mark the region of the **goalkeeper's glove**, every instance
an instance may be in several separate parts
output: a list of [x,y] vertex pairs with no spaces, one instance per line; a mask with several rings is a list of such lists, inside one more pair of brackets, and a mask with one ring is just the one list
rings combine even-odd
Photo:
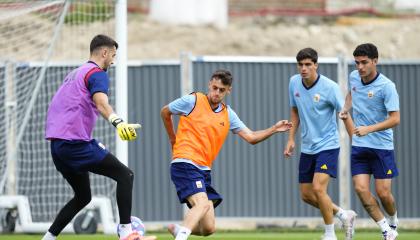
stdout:
[[126,140],[131,141],[136,139],[137,137],[136,131],[135,129],[141,128],[141,124],[130,124],[125,122],[119,117],[116,114],[112,113],[109,117],[108,119],[111,124],[118,129],[117,130],[119,136],[122,140]]

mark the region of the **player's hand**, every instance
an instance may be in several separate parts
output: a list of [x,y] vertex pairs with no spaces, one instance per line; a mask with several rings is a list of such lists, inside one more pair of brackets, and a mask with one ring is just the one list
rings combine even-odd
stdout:
[[344,110],[340,112],[339,111],[338,117],[339,115],[339,118],[343,120],[347,119],[349,115],[348,111],[344,111]]
[[295,147],[295,143],[294,141],[290,141],[290,139],[287,143],[286,147],[284,151],[284,156],[287,158],[291,157],[293,154],[293,152]]
[[108,119],[111,124],[117,128],[117,131],[119,136],[122,140],[131,141],[136,139],[137,137],[136,129],[141,128],[141,124],[132,124],[126,123],[119,117],[115,114],[114,113],[110,115]]
[[356,127],[353,132],[356,136],[361,137],[366,135],[370,133],[371,131],[369,126],[358,126],[360,127]]
[[280,121],[279,121],[274,125],[276,132],[284,132],[290,130],[292,127],[292,123],[287,120],[282,120]]
[[119,124],[116,126],[119,137],[123,140],[132,141],[136,139],[137,137],[136,129],[141,128],[141,125],[139,124],[131,124],[123,122]]

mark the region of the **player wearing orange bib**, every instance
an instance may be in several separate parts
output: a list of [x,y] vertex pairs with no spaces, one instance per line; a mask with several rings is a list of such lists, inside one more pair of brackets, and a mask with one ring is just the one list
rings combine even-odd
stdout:
[[[176,240],[187,240],[190,234],[201,236],[208,236],[215,232],[215,218],[214,209],[221,203],[222,198],[211,185],[211,167],[228,134],[229,130],[238,135],[249,143],[254,144],[261,142],[276,133],[288,131],[292,125],[286,120],[281,120],[271,127],[260,131],[253,131],[247,128],[231,108],[223,103],[224,97],[231,92],[232,78],[231,73],[225,69],[214,72],[209,82],[207,94],[195,93],[181,97],[162,108],[161,115],[164,124],[173,150],[173,159],[171,163],[171,178],[176,188],[180,202],[188,205],[190,209],[185,216],[182,225],[171,224],[168,229]],[[172,115],[181,115],[176,134],[173,126]]]
[[211,168],[212,163],[221,148],[224,141],[228,134],[230,125],[229,121],[228,110],[225,104],[221,103],[220,112],[214,112],[210,105],[206,95],[202,93],[194,93],[195,101],[195,106],[192,112],[186,117],[181,117],[178,127],[175,144],[173,148],[173,159],[190,159],[195,164]]

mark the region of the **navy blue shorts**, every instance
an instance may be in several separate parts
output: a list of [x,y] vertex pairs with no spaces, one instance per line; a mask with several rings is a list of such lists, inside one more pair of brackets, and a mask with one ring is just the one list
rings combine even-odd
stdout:
[[202,192],[206,193],[209,200],[212,200],[215,208],[221,203],[223,199],[211,185],[211,171],[209,170],[204,171],[199,169],[192,164],[180,162],[181,163],[172,163],[170,168],[172,181],[175,185],[178,197],[181,203],[187,203],[188,206],[191,207],[187,200],[188,197],[197,193]]
[[337,174],[337,167],[339,151],[339,147],[338,149],[325,150],[315,154],[309,154],[301,153],[299,165],[299,183],[312,183],[314,174],[316,172],[325,173],[336,179]]
[[388,150],[378,149],[363,147],[352,146],[351,159],[351,171],[353,176],[360,174],[366,174],[373,175],[375,179],[387,179],[395,177],[399,174],[395,161],[394,154],[394,150]]
[[84,141],[74,140],[76,141],[64,140],[60,140],[56,139],[51,141],[51,152],[53,160],[57,170],[61,172],[65,172],[80,173],[87,172],[90,167],[102,161],[109,152],[103,145],[99,143],[94,139],[88,142]]

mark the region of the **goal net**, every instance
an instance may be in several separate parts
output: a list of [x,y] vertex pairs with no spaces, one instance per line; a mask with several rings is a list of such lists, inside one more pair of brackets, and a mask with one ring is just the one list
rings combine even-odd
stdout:
[[[49,142],[44,139],[46,114],[49,102],[68,72],[87,60],[89,56],[89,47],[90,41],[96,34],[105,34],[114,37],[115,29],[115,1],[109,0],[93,0],[53,1],[21,0],[9,1],[0,1],[0,189],[0,195],[24,195],[28,197],[33,222],[50,222],[69,199],[74,195],[70,187],[56,170],[51,158],[49,148]],[[108,178],[91,174],[92,195],[97,195],[109,197],[115,203],[116,184]],[[114,153],[115,147],[115,132],[105,120],[99,119],[94,134],[95,138],[102,142]],[[110,103],[115,104],[114,68],[110,68],[109,75],[111,80],[110,91]]]

